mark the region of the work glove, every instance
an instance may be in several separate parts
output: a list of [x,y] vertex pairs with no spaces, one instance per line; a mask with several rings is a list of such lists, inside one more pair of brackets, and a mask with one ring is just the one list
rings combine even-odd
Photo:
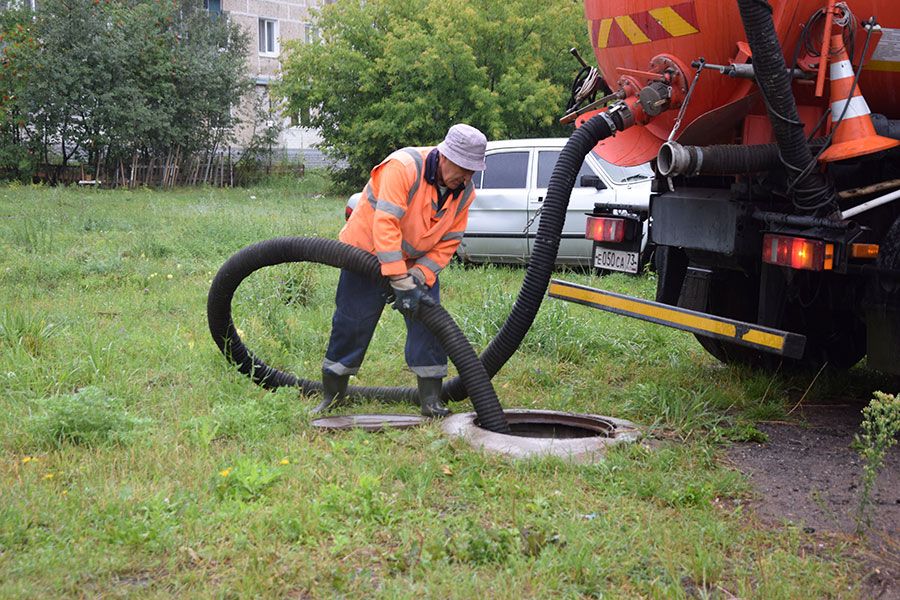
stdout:
[[432,298],[428,296],[426,287],[418,282],[413,276],[408,273],[405,275],[391,278],[390,284],[395,298],[393,308],[399,311],[406,316],[413,317],[417,315],[420,305],[434,306],[434,302]]
[[419,267],[415,266],[410,268],[408,272],[409,275],[412,276],[416,283],[421,286],[424,286],[426,282],[426,278],[425,275]]

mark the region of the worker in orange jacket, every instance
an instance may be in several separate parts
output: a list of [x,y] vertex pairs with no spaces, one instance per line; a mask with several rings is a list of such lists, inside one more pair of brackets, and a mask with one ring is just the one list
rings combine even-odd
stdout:
[[[439,272],[448,265],[462,238],[467,224],[469,207],[475,196],[472,178],[474,172],[483,170],[486,138],[478,129],[465,124],[457,124],[450,128],[444,140],[436,147],[408,147],[394,152],[373,169],[357,206],[339,235],[340,240],[373,254],[380,260],[382,275],[389,278],[395,300],[393,307],[403,313],[407,329],[405,357],[410,369],[417,375],[418,393],[422,415],[442,418],[450,412],[440,399],[443,378],[447,373],[447,355],[434,335],[415,318],[420,304],[439,303]],[[323,399],[313,412],[324,411],[345,396],[350,375],[358,372],[384,306],[385,298],[378,282],[342,269],[337,289],[331,335],[323,364]]]

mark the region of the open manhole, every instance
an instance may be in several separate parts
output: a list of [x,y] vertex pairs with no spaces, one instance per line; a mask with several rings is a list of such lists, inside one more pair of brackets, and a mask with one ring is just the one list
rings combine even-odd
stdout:
[[407,414],[358,414],[356,415],[342,415],[319,418],[312,421],[311,425],[318,428],[343,430],[350,429],[362,429],[368,431],[382,431],[388,429],[403,429],[416,427],[428,421],[425,417]]
[[499,434],[479,427],[476,413],[466,413],[449,416],[443,423],[442,428],[447,435],[464,439],[473,446],[488,453],[504,455],[514,458],[525,458],[539,456],[556,456],[573,462],[586,463],[599,461],[610,446],[639,439],[640,433],[636,425],[628,421],[606,416],[568,413],[557,411],[512,409],[504,411],[513,434]]

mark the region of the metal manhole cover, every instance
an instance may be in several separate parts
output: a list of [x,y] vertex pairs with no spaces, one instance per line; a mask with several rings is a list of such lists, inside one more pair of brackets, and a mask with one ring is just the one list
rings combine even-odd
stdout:
[[381,431],[387,429],[402,429],[416,427],[428,421],[424,416],[405,414],[359,414],[357,415],[344,415],[319,418],[312,421],[312,426],[325,429],[339,429],[343,430],[356,428],[368,431]]

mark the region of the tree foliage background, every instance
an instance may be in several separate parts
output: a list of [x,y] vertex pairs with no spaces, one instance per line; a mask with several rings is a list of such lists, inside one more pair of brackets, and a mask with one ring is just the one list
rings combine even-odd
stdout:
[[231,136],[236,121],[234,109],[251,86],[246,74],[247,37],[238,26],[203,9],[201,0],[42,0],[36,13],[26,9],[2,11],[0,47],[0,167],[8,173],[25,175],[39,162],[65,165],[74,159],[93,164],[101,158],[111,163],[137,155],[144,159],[162,156],[177,149],[187,153],[212,153]]
[[283,54],[281,94],[285,97],[288,111],[309,116],[311,125],[320,128],[324,141],[320,146],[331,158],[347,160],[349,167],[336,174],[339,182],[354,186],[364,182],[369,170],[394,149],[408,145],[424,145],[439,142],[451,124],[464,121],[481,129],[491,139],[561,135],[568,131],[557,123],[564,110],[571,82],[579,66],[568,51],[577,46],[585,57],[589,47],[582,2],[571,0],[341,0],[322,8],[317,21],[321,44],[287,44]]

